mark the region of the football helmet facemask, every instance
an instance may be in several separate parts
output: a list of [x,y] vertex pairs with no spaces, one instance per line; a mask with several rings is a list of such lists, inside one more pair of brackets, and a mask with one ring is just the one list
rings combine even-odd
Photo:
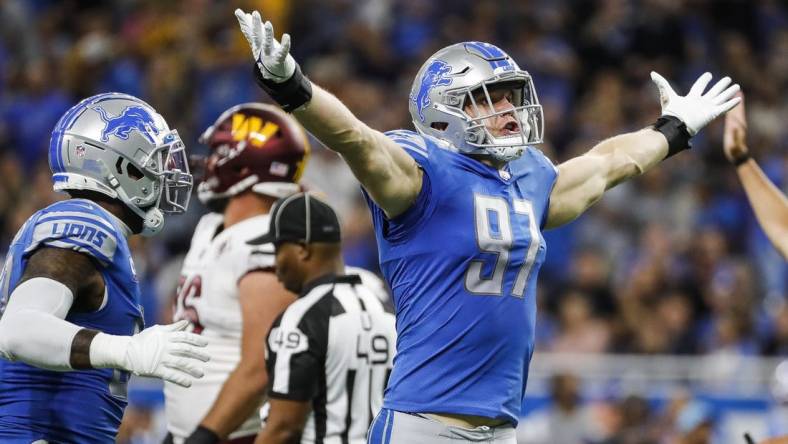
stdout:
[[[521,156],[526,146],[541,143],[543,139],[543,113],[530,75],[519,67],[510,56],[496,46],[481,42],[465,42],[449,46],[438,51],[426,61],[419,71],[411,88],[409,110],[415,126],[420,133],[430,135],[447,142],[460,152],[485,156],[508,162]],[[495,137],[484,123],[489,119],[508,114],[512,115],[517,123],[513,134]],[[497,111],[486,105],[478,103],[477,97],[483,97],[486,104],[492,104],[490,92],[503,87],[512,91],[512,108]],[[474,111],[471,115],[465,111],[469,105]]]

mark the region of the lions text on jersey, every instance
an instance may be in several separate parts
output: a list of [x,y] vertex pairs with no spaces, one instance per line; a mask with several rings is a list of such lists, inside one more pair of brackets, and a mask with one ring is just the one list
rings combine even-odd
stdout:
[[[76,325],[114,335],[132,335],[142,329],[142,314],[139,302],[140,292],[125,234],[128,229],[110,213],[91,201],[80,199],[73,199],[55,203],[31,216],[16,235],[10,247],[0,279],[0,307],[4,307],[24,272],[28,259],[36,249],[45,247],[70,249],[89,256],[94,260],[105,284],[105,301],[100,309],[91,313],[69,313],[65,319]],[[126,385],[129,376],[127,372],[109,369],[97,369],[66,372],[57,372],[34,367],[24,363],[0,360],[0,441],[4,443],[29,443],[45,436],[53,442],[104,443],[114,441],[126,404]]]
[[383,407],[397,411],[464,414],[502,419],[517,424],[526,383],[529,363],[533,351],[536,307],[536,277],[547,250],[540,231],[545,219],[549,196],[557,174],[553,165],[540,151],[528,146],[521,157],[499,170],[457,152],[445,142],[409,131],[394,131],[386,134],[415,159],[424,172],[422,189],[416,200],[406,212],[390,220],[369,197],[379,250],[382,271],[391,288],[397,315],[397,352]]

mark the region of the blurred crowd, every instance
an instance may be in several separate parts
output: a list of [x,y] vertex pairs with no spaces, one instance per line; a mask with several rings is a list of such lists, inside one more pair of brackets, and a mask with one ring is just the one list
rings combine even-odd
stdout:
[[[433,51],[457,41],[477,40],[493,43],[508,51],[533,77],[546,116],[546,143],[539,147],[557,164],[587,150],[603,138],[649,126],[661,112],[656,90],[648,78],[652,69],[666,76],[681,93],[704,71],[734,77],[747,96],[751,151],[773,181],[784,190],[788,187],[788,9],[780,0],[520,0],[332,0],[184,1],[126,0],[109,1],[6,0],[0,3],[0,242],[3,249],[28,216],[54,199],[46,159],[49,135],[59,116],[79,99],[99,92],[118,91],[137,95],[152,104],[182,136],[192,154],[204,152],[196,138],[225,109],[240,102],[268,100],[253,83],[248,49],[232,13],[235,7],[258,10],[293,39],[293,54],[310,78],[338,96],[361,119],[376,129],[412,128],[407,110],[409,87],[418,68]],[[759,230],[732,168],[722,157],[721,123],[717,121],[693,139],[693,150],[675,156],[644,176],[611,190],[592,210],[568,226],[545,233],[549,253],[539,279],[538,350],[587,353],[781,355],[788,354],[788,267]],[[306,178],[311,187],[324,191],[343,218],[347,263],[377,270],[377,253],[367,211],[354,178],[336,155],[315,143]],[[194,198],[191,211],[157,238],[134,241],[135,260],[143,283],[147,323],[168,321],[170,299],[193,226],[204,210]]]

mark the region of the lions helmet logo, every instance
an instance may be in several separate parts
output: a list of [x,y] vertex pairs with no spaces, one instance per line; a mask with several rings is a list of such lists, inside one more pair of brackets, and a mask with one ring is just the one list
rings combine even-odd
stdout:
[[451,72],[452,68],[449,64],[440,60],[435,60],[426,69],[421,81],[421,85],[417,96],[410,98],[416,105],[419,117],[423,123],[425,119],[423,113],[424,108],[428,106],[431,102],[429,94],[432,89],[438,86],[446,86],[452,83],[452,78],[446,76]]
[[101,107],[96,106],[92,108],[98,113],[106,125],[102,132],[101,140],[106,143],[109,139],[109,135],[113,135],[123,140],[127,140],[131,132],[135,130],[140,132],[150,143],[156,143],[150,133],[158,135],[160,131],[150,113],[144,108],[140,106],[130,106],[124,109],[122,113],[116,117],[109,114]]

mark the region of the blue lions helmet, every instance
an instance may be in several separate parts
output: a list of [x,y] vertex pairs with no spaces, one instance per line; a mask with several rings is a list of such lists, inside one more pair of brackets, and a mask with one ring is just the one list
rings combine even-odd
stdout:
[[[417,131],[445,141],[461,152],[489,156],[499,160],[510,161],[519,157],[527,145],[541,143],[543,139],[543,113],[530,75],[519,68],[509,55],[494,45],[480,42],[464,42],[445,47],[431,56],[420,69],[412,85],[409,103],[409,110]],[[491,104],[489,91],[497,86],[513,90],[513,109],[496,112],[481,104],[476,104],[474,93],[482,93]],[[519,124],[519,134],[495,137],[484,125],[486,119],[511,112]],[[466,106],[473,106],[475,117],[471,117],[465,110]]]
[[143,220],[143,235],[149,236],[158,233],[163,227],[165,213],[181,213],[187,211],[193,180],[188,167],[184,145],[175,130],[170,130],[165,120],[150,105],[133,96],[117,93],[105,93],[85,99],[66,112],[56,125],[52,133],[48,155],[55,191],[84,190],[98,192],[121,201]]

